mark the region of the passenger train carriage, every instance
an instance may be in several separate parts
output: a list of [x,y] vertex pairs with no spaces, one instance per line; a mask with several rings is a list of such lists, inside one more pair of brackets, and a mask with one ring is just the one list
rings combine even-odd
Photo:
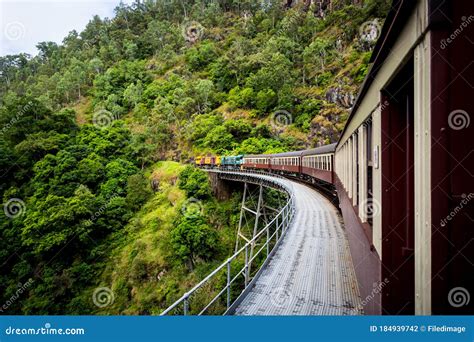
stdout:
[[[368,75],[357,98],[338,143],[307,150],[275,154],[243,156],[235,167],[280,173],[322,186],[329,186],[337,196],[349,242],[365,313],[370,314],[474,314],[474,151],[473,147],[474,125],[469,123],[474,111],[473,91],[474,85],[474,1],[412,0],[394,1],[372,55]],[[221,166],[212,157],[196,160],[197,165]]]
[[333,183],[333,175],[334,153],[336,144],[333,144],[307,150],[282,153],[275,154],[253,155],[244,156],[242,167],[249,169],[263,169],[291,175],[308,180],[322,180],[328,183]]

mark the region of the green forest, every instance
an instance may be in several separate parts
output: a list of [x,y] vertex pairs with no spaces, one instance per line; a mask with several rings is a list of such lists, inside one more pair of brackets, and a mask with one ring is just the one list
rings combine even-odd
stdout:
[[[71,31],[61,43],[39,42],[37,56],[22,54],[0,57],[0,194],[4,208],[0,215],[0,304],[0,314],[104,314],[157,315],[229,256],[233,251],[241,194],[236,193],[228,200],[219,200],[214,197],[206,174],[190,165],[197,155],[272,153],[318,146],[337,141],[367,70],[375,41],[361,34],[367,22],[380,27],[389,8],[388,0],[261,1],[245,0],[146,0],[116,7],[114,18],[93,17],[82,32]],[[111,305],[103,306],[93,302],[94,290],[105,287],[114,292]],[[187,215],[184,209],[190,200],[198,202],[200,215]]]

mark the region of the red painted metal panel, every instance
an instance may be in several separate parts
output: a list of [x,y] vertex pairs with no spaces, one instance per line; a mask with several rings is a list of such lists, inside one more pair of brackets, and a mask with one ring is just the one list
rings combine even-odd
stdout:
[[332,172],[330,171],[324,170],[320,170],[315,168],[305,167],[303,165],[302,169],[302,173],[310,176],[324,181],[328,183],[333,183],[333,179]]
[[267,164],[248,163],[247,163],[245,163],[244,162],[243,167],[247,168],[262,169],[269,169],[269,165]]
[[284,171],[289,172],[299,173],[299,166],[295,165],[272,165],[272,170]]
[[359,286],[359,289],[364,306],[364,313],[371,315],[380,315],[382,312],[382,304],[381,291],[374,291],[375,287],[374,284],[378,284],[382,281],[381,272],[381,261],[379,255],[373,247],[371,239],[371,227],[367,224],[363,224],[360,220],[357,213],[357,208],[352,207],[352,201],[348,196],[336,174],[334,180],[344,221],[344,226],[347,233],[351,253]]
[[[474,199],[470,199],[474,191],[474,157],[473,146],[474,126],[472,121],[474,117],[474,102],[472,98],[474,81],[474,25],[471,21],[474,13],[474,1],[435,1],[431,0],[430,5],[430,23],[433,28],[431,32],[431,133],[432,137],[431,158],[431,204],[432,210],[431,225],[432,229],[431,246],[432,257],[431,261],[432,269],[431,293],[432,314],[472,314],[474,310],[473,290],[474,286]],[[453,306],[453,292],[462,288],[470,292],[471,300],[462,305]]]

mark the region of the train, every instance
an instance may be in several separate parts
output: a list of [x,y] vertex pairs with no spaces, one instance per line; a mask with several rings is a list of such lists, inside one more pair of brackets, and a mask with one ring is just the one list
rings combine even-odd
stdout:
[[291,176],[316,185],[326,185],[333,184],[334,180],[334,155],[337,143],[332,144],[310,149],[288,152],[272,154],[245,155],[227,156],[198,156],[195,160],[196,166],[203,168],[237,169],[256,170],[266,171]]

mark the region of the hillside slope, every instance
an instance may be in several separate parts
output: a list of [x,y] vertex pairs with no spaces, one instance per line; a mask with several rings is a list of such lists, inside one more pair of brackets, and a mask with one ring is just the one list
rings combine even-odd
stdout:
[[[276,152],[320,145],[336,141],[367,70],[370,53],[388,7],[389,0],[275,1],[188,1],[171,0],[137,2],[130,6],[120,5],[113,19],[93,18],[83,32],[71,32],[60,45],[50,42],[38,43],[38,56],[19,55],[0,57],[0,193],[6,214],[0,216],[0,290],[2,302],[9,303],[0,313],[59,314],[75,313],[155,314],[231,252],[235,225],[235,198],[220,203],[210,196],[205,176],[182,166],[197,155],[209,153],[227,154]],[[115,305],[104,308],[91,302],[94,290],[105,286],[113,289]],[[193,198],[200,199],[207,214],[191,221],[182,211],[182,204]],[[203,253],[191,254],[190,245],[197,243]]]

